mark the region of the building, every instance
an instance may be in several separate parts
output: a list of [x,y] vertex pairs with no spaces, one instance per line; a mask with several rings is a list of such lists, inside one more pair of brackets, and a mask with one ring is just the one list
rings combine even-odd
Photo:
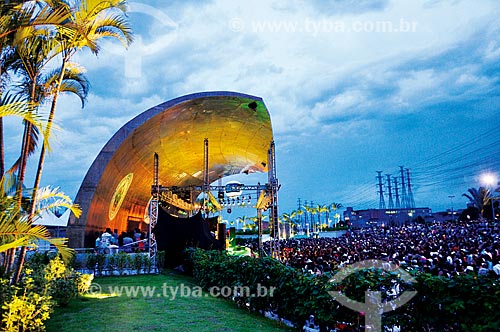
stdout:
[[463,209],[454,210],[454,211],[449,210],[437,212],[432,212],[431,208],[393,209],[375,209],[355,210],[351,207],[347,207],[346,211],[344,211],[344,219],[346,223],[348,222],[352,227],[359,228],[370,226],[401,225],[410,222],[438,222],[457,221],[463,210]]
[[400,225],[418,220],[429,221],[433,221],[434,217],[430,208],[381,209],[375,209],[355,210],[351,207],[347,207],[346,211],[344,211],[344,220],[349,223],[351,227],[360,228],[371,226]]

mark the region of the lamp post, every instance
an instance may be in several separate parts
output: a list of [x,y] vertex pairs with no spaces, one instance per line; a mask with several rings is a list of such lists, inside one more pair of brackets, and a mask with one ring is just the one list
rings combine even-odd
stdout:
[[454,222],[454,213],[453,202],[453,198],[456,196],[452,195],[447,196],[450,198],[451,204],[451,214],[452,222]]
[[491,173],[485,173],[487,174],[483,174],[481,178],[483,183],[489,186],[490,188],[490,201],[492,213],[492,221],[495,221],[496,218],[494,210],[493,197],[494,187],[497,182],[497,178],[495,174]]

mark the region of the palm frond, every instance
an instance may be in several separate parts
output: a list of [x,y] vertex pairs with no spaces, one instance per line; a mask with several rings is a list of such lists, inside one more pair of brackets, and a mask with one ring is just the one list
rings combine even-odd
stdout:
[[127,10],[126,1],[118,0],[88,0],[80,2],[73,18],[75,25],[79,32],[79,39],[74,39],[74,47],[80,49],[87,46],[95,55],[99,52],[99,46],[97,42],[100,38],[107,37],[113,37],[119,39],[126,48],[133,40],[133,36],[131,28],[128,21],[124,16]]
[[[86,98],[90,89],[90,83],[84,74],[87,71],[81,66],[74,63],[67,63],[62,84],[59,88],[61,92],[71,92],[81,99],[83,109],[85,104]],[[61,69],[53,69],[44,76],[44,83],[45,89],[49,94],[53,94],[57,86],[61,73]]]
[[[32,126],[29,130],[30,139],[28,143],[29,143],[28,150],[28,155],[32,155],[35,151],[38,143],[38,139],[39,133],[38,128]],[[21,165],[21,157],[19,157],[7,171],[6,169],[6,173],[11,175],[18,171],[20,169]]]
[[[49,232],[45,226],[37,225],[33,226],[33,222],[39,218],[39,214],[31,217],[27,216],[20,217],[19,210],[13,204],[7,209],[0,211],[0,252],[15,248],[22,246],[36,246],[36,241],[46,241],[55,246],[65,260],[69,258],[74,254],[74,250],[67,248],[67,239],[63,238],[51,238]],[[66,206],[79,214],[79,209],[76,205],[70,206],[71,200],[63,193],[54,189],[42,190],[42,196],[46,199],[51,196],[57,197],[56,201],[60,201],[62,205]],[[3,190],[3,186],[0,186],[0,194]],[[0,203],[4,203],[5,199],[1,199]]]
[[99,19],[95,24],[96,27],[95,32],[96,37],[100,38],[105,37],[114,37],[118,39],[124,46],[124,47],[128,47],[133,41],[133,37],[132,30],[127,20],[123,16],[118,13],[113,13],[111,14]]
[[45,210],[49,210],[60,207],[64,207],[70,209],[73,214],[78,218],[81,214],[81,210],[79,206],[73,203],[71,198],[62,192],[60,190],[58,187],[54,188],[49,186],[41,188],[37,191],[37,196],[36,201],[37,203],[36,210],[38,214]]
[[30,110],[32,107],[30,103],[26,102],[18,101],[20,102],[12,102],[4,105],[0,105],[0,117],[11,116],[15,116],[20,117],[24,120],[29,122],[39,129],[43,128],[42,120],[41,116],[37,114],[33,114]]
[[35,6],[24,3],[9,8],[6,14],[1,17],[0,22],[0,38],[4,38],[15,33],[24,28],[35,27],[41,28],[46,27],[60,27],[69,31],[72,29],[66,23],[71,14],[68,6],[59,6],[56,8],[49,6],[43,6],[42,8],[38,8]]

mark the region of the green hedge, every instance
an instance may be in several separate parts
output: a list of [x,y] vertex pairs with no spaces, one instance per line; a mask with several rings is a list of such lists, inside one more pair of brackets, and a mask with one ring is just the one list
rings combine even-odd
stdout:
[[[351,299],[364,303],[366,290],[382,291],[382,300],[389,300],[389,295],[382,290],[388,290],[397,278],[402,290],[414,290],[418,293],[409,303],[383,316],[383,324],[389,326],[393,324],[401,325],[401,330],[410,331],[428,331],[432,329],[436,331],[498,331],[500,322],[500,282],[496,278],[471,275],[463,275],[452,279],[422,274],[415,275],[416,282],[412,284],[401,281],[396,273],[373,269],[357,271],[338,284],[332,283],[327,275],[318,276],[306,275],[271,258],[258,259],[245,256],[235,257],[222,252],[188,249],[187,270],[191,272],[196,281],[204,288],[246,286],[250,288],[250,296],[245,296],[232,294],[226,297],[246,308],[262,313],[271,311],[292,322],[299,329],[310,315],[314,313],[316,322],[324,330],[342,326],[353,327],[364,321],[362,314],[343,307],[331,297],[328,291],[340,290]],[[274,287],[273,296],[256,296],[259,285],[268,289]]]

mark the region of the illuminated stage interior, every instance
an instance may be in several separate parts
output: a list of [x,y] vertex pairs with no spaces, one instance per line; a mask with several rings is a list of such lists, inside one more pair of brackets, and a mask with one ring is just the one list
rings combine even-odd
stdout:
[[[268,153],[273,137],[270,115],[262,99],[258,97],[232,92],[204,92],[180,97],[149,109],[124,125],[108,142],[99,154],[86,175],[75,200],[84,209],[81,218],[70,217],[67,233],[71,247],[93,246],[93,236],[95,231],[103,231],[108,227],[122,232],[137,227],[146,230],[145,216],[150,198],[154,174],[154,153],[159,154],[158,177],[159,183],[166,187],[177,187],[200,186],[204,185],[204,142],[207,138],[209,142],[208,157],[208,173],[209,181],[215,183],[220,178],[233,174],[257,172],[268,172]],[[189,194],[198,197],[199,192]]]

